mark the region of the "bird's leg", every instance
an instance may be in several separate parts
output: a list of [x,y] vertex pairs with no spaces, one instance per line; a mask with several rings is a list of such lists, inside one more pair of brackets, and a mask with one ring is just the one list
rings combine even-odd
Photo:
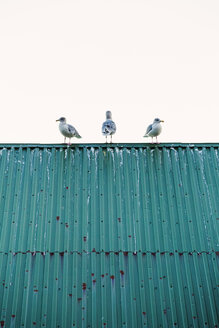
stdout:
[[111,134],[111,139],[110,143],[112,143],[112,136]]
[[106,136],[106,144],[107,142],[107,134]]
[[70,137],[69,140],[69,145],[71,145],[71,141],[70,143],[71,139]]
[[66,137],[64,137],[64,143],[66,143]]

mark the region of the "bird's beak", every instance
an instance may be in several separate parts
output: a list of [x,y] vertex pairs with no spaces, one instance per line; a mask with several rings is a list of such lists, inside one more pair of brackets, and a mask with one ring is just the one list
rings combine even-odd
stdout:
[[56,122],[61,120],[59,119],[57,119]]
[[160,122],[164,122],[164,120],[160,120]]

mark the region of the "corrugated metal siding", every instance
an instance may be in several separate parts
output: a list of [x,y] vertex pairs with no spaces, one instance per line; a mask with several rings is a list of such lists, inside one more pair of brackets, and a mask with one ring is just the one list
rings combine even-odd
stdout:
[[195,145],[177,144],[152,146],[137,144],[100,145],[93,144],[68,147],[57,145],[2,145],[0,152],[0,327],[7,327],[175,327],[216,327],[218,323],[218,273],[219,171],[219,144],[199,144]]

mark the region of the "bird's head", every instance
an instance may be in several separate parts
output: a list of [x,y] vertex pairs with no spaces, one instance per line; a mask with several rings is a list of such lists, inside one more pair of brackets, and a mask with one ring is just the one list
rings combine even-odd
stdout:
[[62,123],[66,123],[66,118],[64,117],[60,117],[60,118],[55,121],[58,121]]
[[106,113],[106,117],[107,121],[108,119],[112,119],[112,115],[111,111],[107,111]]
[[158,118],[155,118],[153,123],[159,123],[164,122],[164,121]]

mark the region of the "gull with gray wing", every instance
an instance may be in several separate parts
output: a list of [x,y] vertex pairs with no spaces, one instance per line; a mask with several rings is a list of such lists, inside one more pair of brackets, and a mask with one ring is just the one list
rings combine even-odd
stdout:
[[112,120],[112,113],[109,111],[107,111],[106,114],[106,120],[102,125],[102,133],[106,138],[106,144],[107,142],[107,137],[110,136],[111,138],[111,144],[112,142],[112,135],[115,134],[116,130],[116,125]]
[[66,118],[64,117],[62,117],[58,119],[55,121],[59,121],[59,129],[61,133],[64,137],[64,144],[66,141],[66,137],[69,138],[69,145],[71,144],[70,142],[72,137],[81,138],[81,137],[75,128],[71,125],[66,123]]
[[160,123],[165,121],[158,119],[160,118],[155,118],[153,122],[153,123],[148,126],[145,134],[144,137],[151,137],[152,139],[152,144],[153,142],[153,138],[156,137],[156,143],[158,143],[157,136],[158,138],[158,134],[159,136],[162,130],[162,127]]

